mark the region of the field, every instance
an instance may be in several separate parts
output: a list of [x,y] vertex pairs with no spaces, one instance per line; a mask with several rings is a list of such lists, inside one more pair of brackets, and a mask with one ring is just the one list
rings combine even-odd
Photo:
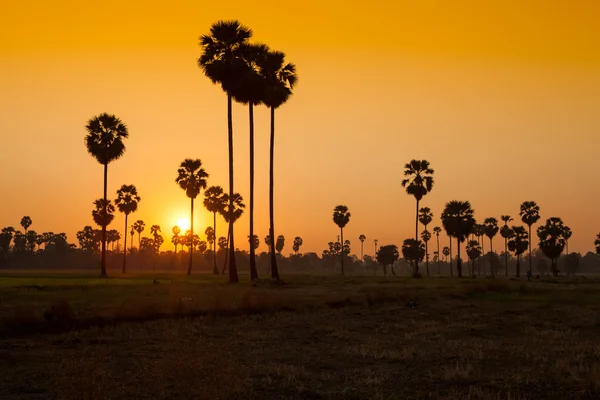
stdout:
[[156,284],[153,276],[99,279],[81,272],[0,273],[0,399],[107,399],[120,398],[143,399],[439,399],[596,399],[600,397],[600,280],[583,278],[550,280],[472,279],[412,279],[397,277],[286,276],[285,285],[222,284],[223,278],[201,275],[191,277],[159,275]]

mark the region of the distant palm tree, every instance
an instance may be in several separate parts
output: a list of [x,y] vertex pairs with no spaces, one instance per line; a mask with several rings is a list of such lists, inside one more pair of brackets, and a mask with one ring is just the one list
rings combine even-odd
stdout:
[[[418,221],[422,224],[427,232],[427,227],[433,219],[433,215],[429,207],[424,207],[418,210]],[[428,232],[429,238],[425,243],[425,249],[426,253],[425,258],[426,264],[427,276],[429,276],[429,259],[428,246],[428,242],[432,235]],[[420,238],[423,239],[423,232]]]
[[[94,201],[94,210],[92,210],[92,215],[95,223],[104,229],[102,230],[106,231],[106,227],[113,221],[114,217],[115,208],[112,204],[110,200],[98,199]],[[107,237],[104,231],[104,239],[105,243]]]
[[[218,186],[212,186],[205,190],[204,195],[205,196],[203,204],[208,211],[213,213],[213,236],[217,237],[216,236],[216,232],[217,222],[216,217],[217,213],[222,214],[224,211],[227,203],[224,198],[224,193],[222,187]],[[216,249],[213,249],[213,274],[218,274],[219,272],[217,265],[216,253]]]
[[[419,260],[422,260],[425,256],[425,248],[423,242],[419,241],[421,240],[408,239],[403,240],[402,253],[406,261],[407,261],[413,265],[413,277],[418,277],[419,275],[416,266]],[[392,271],[393,273],[393,266]]]
[[20,224],[24,228],[25,236],[27,233],[28,228],[32,225],[32,221],[30,217],[28,216],[24,216],[21,220]]
[[528,232],[529,240],[529,272],[533,271],[532,270],[532,254],[531,247],[532,241],[531,230],[531,226],[537,222],[540,218],[539,212],[540,208],[535,202],[531,201],[526,201],[521,204],[520,209],[520,215],[523,223],[527,224],[529,228],[529,234]]
[[[489,217],[484,220],[483,226],[483,230],[485,234],[490,240],[490,254],[493,253],[493,239],[499,230],[498,224],[498,220],[493,217]],[[493,277],[495,274],[494,267],[492,263],[492,256],[490,256],[490,271]]]
[[366,236],[362,234],[359,237],[359,239],[361,243],[361,261],[365,260],[364,259],[363,244],[366,239]]
[[[211,247],[211,249],[216,255],[216,238],[214,228],[209,226],[205,229],[205,233],[208,242]],[[213,274],[218,274],[218,267],[216,271],[213,268]]]
[[567,255],[569,255],[568,242],[572,235],[572,231],[568,226],[564,226],[563,231],[563,236],[565,240],[566,246],[566,251]]
[[[347,206],[343,205],[339,205],[334,208],[333,216],[333,220],[336,225],[340,228],[341,235],[341,239],[340,243],[344,243],[343,234],[343,228],[346,226],[350,219],[351,214],[350,213]],[[344,275],[344,253],[342,250],[341,255],[341,274]]]
[[600,233],[598,233],[597,236],[596,241],[595,239],[594,244],[597,256],[598,255],[600,255]]
[[177,246],[179,243],[179,235],[181,231],[180,227],[176,225],[177,226],[173,226],[172,231],[173,235],[171,240],[175,247],[174,252],[176,255],[177,253]]
[[471,276],[474,276],[474,269],[475,265],[474,264],[476,259],[481,256],[482,252],[482,248],[478,241],[474,240],[470,240],[467,245],[466,248],[466,252],[468,256],[471,261]]
[[448,259],[449,254],[450,256],[450,250],[448,246],[445,246],[442,251],[442,253],[445,257],[447,262]]
[[125,214],[125,226],[124,233],[125,231],[124,246],[125,250],[124,252],[122,272],[124,275],[126,272],[126,265],[127,247],[126,243],[127,237],[128,218],[129,214],[135,212],[138,207],[138,203],[142,200],[138,194],[137,189],[134,185],[122,185],[120,189],[117,192],[117,198],[115,202],[119,211]]
[[[405,187],[407,194],[414,196],[416,200],[415,236],[415,240],[419,241],[418,229],[419,219],[419,202],[425,195],[431,191],[434,183],[433,176],[434,170],[430,168],[430,163],[426,160],[411,160],[410,163],[405,164],[404,176],[410,177],[402,180],[402,187]],[[418,259],[415,262],[415,274],[418,274]]]
[[[128,137],[128,131],[126,126],[120,119],[113,115],[103,113],[88,120],[86,127],[87,133],[85,139],[87,150],[98,162],[104,166],[104,204],[108,206],[107,193],[107,168],[109,163],[121,157],[125,151],[125,146],[122,140]],[[102,245],[101,249],[102,253],[101,262],[101,276],[106,278],[106,226],[102,226]],[[103,214],[107,214],[106,209]]]
[[504,238],[505,242],[505,273],[508,277],[508,241],[514,233],[510,227],[508,227],[507,223],[513,220],[509,215],[502,215],[500,219],[504,222],[504,226],[500,230],[500,235]]
[[376,253],[375,257],[378,264],[382,266],[383,268],[384,275],[387,275],[387,265],[391,266],[393,272],[393,266],[395,262],[399,259],[399,253],[398,249],[396,245],[385,245],[380,248]]
[[[288,101],[298,80],[295,64],[285,62],[285,53],[277,51],[269,51],[259,62],[260,71],[266,82],[266,90],[264,94],[263,104],[270,108],[270,161],[269,186],[270,222],[269,235],[274,238],[275,237],[274,218],[274,157],[275,135],[275,110]],[[270,248],[271,260],[271,269],[272,279],[279,280],[279,274],[273,244]]]
[[519,277],[520,275],[520,256],[527,250],[529,243],[529,237],[527,232],[523,226],[513,226],[511,230],[513,233],[508,242],[508,246],[509,250],[513,252],[517,259],[516,276]]
[[159,225],[152,225],[150,229],[151,235],[153,235],[155,238],[160,232],[161,234],[161,229]]
[[[135,229],[133,224],[131,227],[130,233],[131,239],[131,247],[130,247],[132,250],[133,246],[133,242],[135,230]],[[124,250],[127,251],[127,249]]]
[[144,221],[140,220],[139,220],[135,222],[134,223],[132,227],[138,234],[138,241],[139,241],[138,245],[141,246],[141,234],[144,230],[145,229],[145,225]]
[[428,262],[429,258],[428,247],[428,242],[431,238],[431,234],[426,228],[425,230],[421,232],[421,238],[422,240],[425,244],[425,250],[426,270],[427,276],[429,276],[429,266]]
[[285,244],[285,238],[283,235],[279,235],[276,240],[276,246],[275,244],[276,250],[278,252],[280,256]]
[[377,250],[378,240],[376,239],[374,239],[374,254],[377,254]]
[[441,272],[440,267],[440,252],[439,235],[442,231],[443,230],[439,227],[435,227],[433,228],[433,232],[436,236],[437,246],[438,260],[437,258],[438,270],[438,276]]
[[248,241],[253,245],[254,249],[256,249],[258,248],[260,244],[260,240],[258,235],[254,234],[256,235],[253,235],[253,240],[251,240],[249,234],[248,237]]
[[566,240],[564,236],[564,225],[562,219],[555,217],[547,219],[545,225],[539,226],[537,230],[537,234],[539,239],[539,247],[540,249],[546,257],[550,258],[552,271],[554,276],[558,275],[557,265],[556,261],[560,256],[564,249],[566,244]]
[[[225,203],[227,204],[222,214],[226,222],[232,226],[242,215],[245,207],[242,196],[238,193],[234,193],[232,201],[227,194],[223,194]],[[237,283],[239,280],[236,264],[229,263],[229,283]],[[233,232],[231,229],[227,240],[229,253],[231,254],[232,249],[235,249],[234,243]],[[225,265],[222,271],[224,274]],[[230,204],[233,204],[233,208],[231,208]]]
[[462,261],[460,257],[460,243],[465,241],[472,231],[475,224],[475,220],[473,216],[474,212],[469,201],[449,201],[446,205],[441,217],[443,226],[447,233],[457,239],[457,268],[458,276],[462,278]]
[[303,239],[300,237],[295,237],[293,244],[293,250],[295,254],[298,254],[298,252],[303,243]]
[[[190,234],[190,241],[193,241],[193,228],[194,206],[194,200],[199,194],[202,189],[206,189],[207,185],[206,178],[209,176],[202,167],[202,163],[200,159],[186,159],[181,163],[177,172],[178,175],[175,181],[181,189],[185,190],[187,196],[191,201]],[[193,250],[194,245],[190,245],[190,255],[187,275],[191,275]]]

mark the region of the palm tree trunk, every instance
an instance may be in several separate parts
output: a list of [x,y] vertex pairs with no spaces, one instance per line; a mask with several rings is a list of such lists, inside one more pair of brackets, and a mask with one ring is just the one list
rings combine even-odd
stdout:
[[271,106],[271,121],[270,144],[270,168],[269,199],[270,226],[269,231],[270,239],[271,276],[273,280],[280,280],[274,248],[275,241],[274,226],[274,146],[275,124],[275,108]]
[[457,237],[457,271],[458,277],[462,277],[462,261],[460,257],[460,242]]
[[225,260],[222,271],[221,272],[222,276],[225,272],[225,270],[227,265],[228,255],[229,243],[231,235],[231,231],[228,229],[226,244],[225,251],[224,249],[225,256]]
[[508,263],[507,242],[507,238],[505,238],[505,276],[508,276]]
[[[233,212],[234,208],[234,176],[233,153],[233,137],[232,114],[232,97],[229,93],[227,97],[228,101],[228,142],[229,164],[229,211]],[[235,257],[235,249],[233,241],[234,233],[234,222],[232,217],[229,222],[230,239],[229,258],[229,283],[235,283],[239,282]]]
[[520,255],[517,255],[517,260],[516,273],[516,277],[520,277]]
[[493,268],[492,262],[493,244],[492,238],[490,238],[490,255],[489,259],[490,265],[490,270],[492,277],[495,277],[495,272]]
[[[429,241],[425,242],[425,247],[426,253],[425,251],[426,265],[426,270],[428,278],[430,276],[429,271],[429,261],[428,246],[428,242]],[[425,228],[426,230],[426,227]]]
[[343,242],[344,244],[343,237],[343,228],[341,228],[341,274],[343,277],[344,273],[344,247]]
[[363,244],[365,243],[362,241],[361,241],[361,261],[364,261]]
[[438,274],[439,276],[441,272],[440,269],[440,259],[441,257],[439,245],[439,231],[437,235],[436,234],[437,246],[437,254],[438,258],[437,262],[438,268]]
[[250,141],[250,192],[249,211],[250,219],[249,223],[250,237],[250,265],[251,281],[255,281],[258,280],[258,274],[256,266],[255,254],[254,231],[254,128],[253,105],[250,101],[249,106]]
[[449,236],[449,246],[450,252],[449,257],[450,255],[450,276],[453,276],[453,266],[452,249],[452,243],[451,236]]
[[[107,225],[103,224],[102,229],[102,237],[101,252],[102,250],[101,259],[101,277],[107,277],[106,266],[106,226]],[[108,164],[106,163],[104,166],[104,185],[103,189],[104,197],[104,203],[103,210],[104,216],[106,216],[107,210],[107,168]]]
[[[418,226],[419,222],[418,218],[419,206],[419,199],[417,199],[416,202],[416,220],[415,235],[415,239],[418,245],[419,240],[418,233]],[[419,266],[418,263],[418,257],[416,257],[415,262],[415,266],[414,275],[417,275],[418,273]]]
[[532,253],[531,246],[532,242],[531,231],[531,225],[529,225],[529,270],[531,273],[532,269]]
[[127,226],[128,226],[127,222],[128,218],[128,214],[126,212],[125,217],[125,228],[124,233],[125,231],[124,240],[124,253],[123,264],[122,273],[125,274],[126,272],[126,266],[127,246],[126,247],[127,240]]
[[191,275],[192,267],[193,247],[194,247],[193,238],[194,238],[193,233],[193,225],[194,205],[194,200],[195,199],[191,198],[191,208],[190,229],[190,251],[189,264],[187,274],[188,276]]
[[[482,235],[481,237],[482,255],[482,259],[480,263],[481,269],[483,269],[483,272],[485,276],[485,258],[484,243],[484,239]],[[478,270],[478,274],[480,275],[481,273],[479,269]]]
[[214,223],[213,230],[214,237],[213,246],[213,259],[214,263],[213,268],[213,274],[218,276],[219,272],[217,265],[217,255],[216,250],[217,244],[216,223],[216,210],[213,214]]

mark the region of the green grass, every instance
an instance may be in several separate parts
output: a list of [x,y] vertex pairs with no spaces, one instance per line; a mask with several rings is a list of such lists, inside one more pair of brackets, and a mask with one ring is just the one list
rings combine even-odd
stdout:
[[81,399],[142,398],[347,399],[443,398],[452,399],[563,399],[598,398],[600,394],[600,346],[597,341],[600,330],[600,281],[564,279],[555,282],[497,279],[417,279],[382,277],[289,276],[283,286],[262,283],[254,288],[247,282],[236,285],[223,284],[224,277],[158,275],[159,284],[153,284],[154,274],[102,280],[88,273],[58,272],[48,276],[39,271],[26,273],[4,272],[0,276],[0,382],[0,399],[50,398]]

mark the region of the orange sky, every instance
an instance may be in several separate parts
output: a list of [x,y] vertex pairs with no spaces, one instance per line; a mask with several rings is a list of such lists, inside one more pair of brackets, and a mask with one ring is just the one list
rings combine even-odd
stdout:
[[[130,129],[126,156],[109,166],[109,190],[112,196],[121,184],[136,184],[143,201],[134,217],[169,231],[178,219],[188,214],[188,200],[174,182],[179,162],[187,157],[201,158],[210,177],[209,184],[227,185],[226,99],[220,89],[209,82],[195,64],[200,51],[196,40],[217,19],[237,18],[254,29],[256,39],[286,52],[290,61],[297,63],[300,81],[294,97],[277,113],[276,194],[276,234],[286,235],[286,254],[295,235],[304,237],[303,251],[321,251],[339,232],[330,218],[335,204],[347,204],[352,214],[346,235],[359,253],[358,234],[367,235],[366,253],[372,253],[372,239],[396,244],[413,234],[414,199],[404,194],[400,184],[403,164],[413,158],[427,158],[435,170],[435,187],[422,204],[431,207],[437,220],[446,200],[471,200],[478,221],[488,216],[517,215],[520,202],[532,199],[540,204],[542,217],[560,216],[574,231],[569,249],[582,252],[590,249],[600,226],[596,200],[600,197],[594,160],[600,151],[600,51],[599,4],[596,0],[552,1],[407,1],[318,1],[296,3],[231,1],[214,6],[199,1],[98,1],[14,2],[4,7],[0,33],[0,133],[0,181],[3,191],[0,213],[0,226],[17,226],[22,215],[31,215],[35,231],[64,231],[76,243],[75,232],[91,221],[92,201],[102,195],[102,167],[87,153],[83,142],[85,121],[100,112],[115,113]],[[261,238],[261,252],[268,221],[268,111],[257,109],[256,232]],[[247,109],[234,107],[236,190],[248,197],[248,163]],[[247,247],[247,213],[236,226],[236,244]],[[194,223],[203,231],[211,218],[203,209]],[[122,230],[123,218],[119,214],[111,227]]]

